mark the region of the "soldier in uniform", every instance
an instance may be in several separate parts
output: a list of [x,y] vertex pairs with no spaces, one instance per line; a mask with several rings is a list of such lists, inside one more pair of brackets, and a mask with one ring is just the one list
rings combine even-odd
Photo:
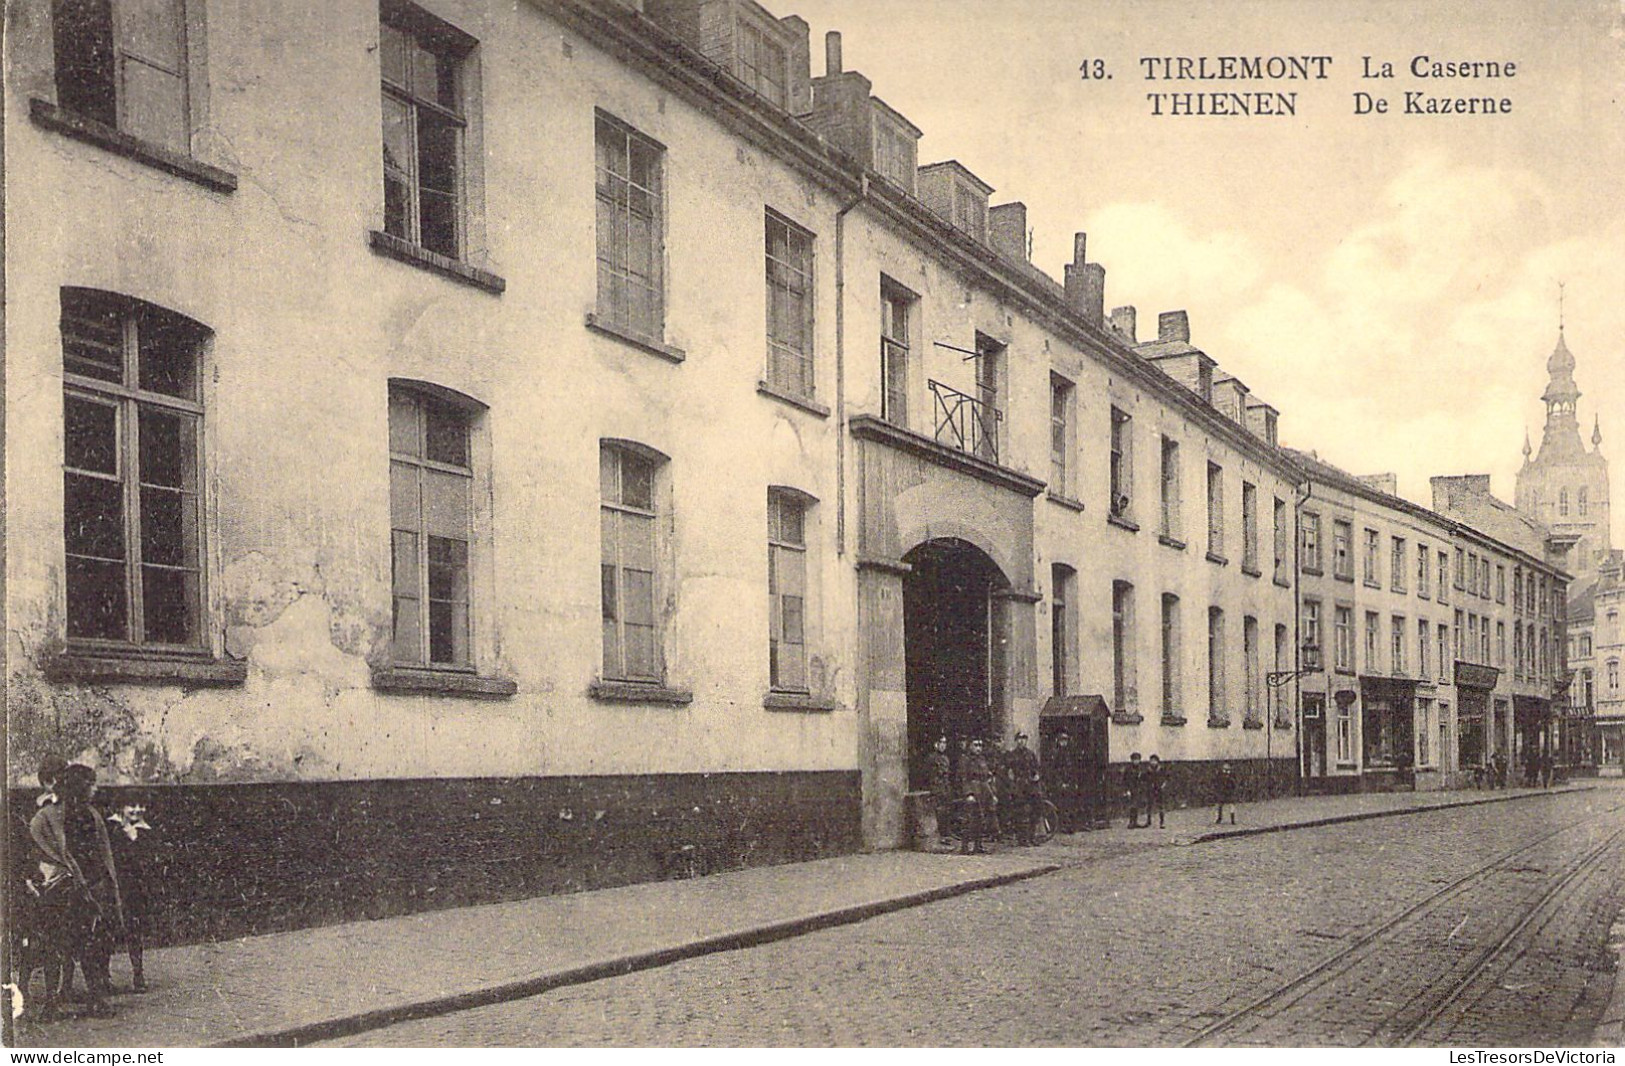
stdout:
[[946,736],[939,736],[927,761],[929,786],[936,815],[939,844],[948,845],[953,832],[953,780],[948,752],[949,744]]
[[1056,830],[1063,833],[1076,832],[1080,821],[1080,783],[1078,777],[1077,757],[1072,745],[1070,733],[1064,729],[1054,734],[1054,740],[1043,763],[1047,793],[1056,805],[1060,823]]
[[979,737],[970,741],[970,753],[961,761],[959,794],[965,807],[963,834],[961,838],[961,854],[985,853],[984,834],[987,828],[992,825],[992,808],[994,801],[992,785],[993,773],[983,752],[983,742]]
[[1028,734],[1018,731],[1014,738],[1014,748],[1005,755],[1005,763],[1009,817],[1014,823],[1019,845],[1028,846],[1034,844],[1034,823],[1036,819],[1038,802],[1042,789],[1039,760],[1034,752],[1027,746]]
[[1129,812],[1128,828],[1140,827],[1138,817],[1140,811],[1144,810],[1146,814],[1145,827],[1150,828],[1150,815],[1147,791],[1148,783],[1140,752],[1133,752],[1124,773],[1124,782]]
[[1149,826],[1152,809],[1156,812],[1159,828],[1165,828],[1164,792],[1167,772],[1158,755],[1150,754],[1146,771],[1146,776],[1148,792],[1147,827]]

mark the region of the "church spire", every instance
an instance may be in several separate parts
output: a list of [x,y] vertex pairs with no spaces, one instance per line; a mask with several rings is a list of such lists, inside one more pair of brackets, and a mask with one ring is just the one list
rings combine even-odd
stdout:
[[[1600,417],[1594,413],[1594,430],[1591,438],[1594,449],[1599,449],[1602,442],[1602,435],[1600,429]],[[1526,433],[1526,448],[1527,446],[1527,431]]]
[[1526,424],[1525,431],[1525,439],[1522,450],[1525,464],[1529,463],[1532,452],[1529,430]]

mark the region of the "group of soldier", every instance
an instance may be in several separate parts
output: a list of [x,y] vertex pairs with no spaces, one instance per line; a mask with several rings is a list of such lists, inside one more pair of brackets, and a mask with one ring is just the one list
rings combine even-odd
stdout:
[[957,835],[963,854],[986,853],[987,843],[998,839],[1002,831],[1013,831],[1020,846],[1033,845],[1035,825],[1045,790],[1038,756],[1028,747],[1028,734],[1018,731],[1012,748],[1006,751],[993,744],[991,751],[981,737],[962,739],[956,768],[947,736],[939,736],[928,759],[929,785],[937,821],[939,844],[948,846]]
[[[962,739],[956,752],[951,752],[948,736],[938,736],[926,763],[940,846],[949,846],[957,837],[962,854],[982,853],[1004,833],[1013,833],[1019,845],[1032,845],[1042,801],[1048,798],[1055,806],[1055,832],[1066,833],[1109,828],[1113,793],[1128,806],[1128,828],[1150,828],[1153,813],[1159,828],[1166,828],[1167,765],[1154,753],[1146,761],[1138,751],[1131,754],[1117,789],[1113,789],[1105,767],[1085,759],[1065,730],[1047,738],[1042,766],[1025,732],[1016,732],[1013,747],[1005,750],[978,737]],[[1224,820],[1228,805],[1231,824],[1235,821],[1236,778],[1228,761],[1220,766],[1214,786],[1216,824]]]

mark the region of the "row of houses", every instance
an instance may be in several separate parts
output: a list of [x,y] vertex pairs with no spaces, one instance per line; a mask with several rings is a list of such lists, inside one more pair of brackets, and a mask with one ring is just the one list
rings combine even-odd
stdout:
[[1098,707],[1108,764],[1156,751],[1192,800],[1229,761],[1252,796],[1306,787],[1435,787],[1457,783],[1484,759],[1545,744],[1564,665],[1565,542],[1531,523],[1496,533],[1466,517],[1488,497],[1484,478],[1437,481],[1433,511],[1279,443],[1276,411],[1196,344],[1185,312],[1165,311],[1143,341],[1132,306],[1105,312],[1105,273],[1080,233],[1059,282],[1029,261],[1026,214],[955,160],[919,166],[918,131],[825,41],[824,75],[812,77],[808,25],[745,0],[344,0],[314,8],[300,0],[29,0],[6,10],[6,108],[5,672],[13,804],[46,752],[92,762],[116,795],[146,802],[165,839],[164,937],[194,938],[904,844],[924,747],[938,735],[1008,737]]

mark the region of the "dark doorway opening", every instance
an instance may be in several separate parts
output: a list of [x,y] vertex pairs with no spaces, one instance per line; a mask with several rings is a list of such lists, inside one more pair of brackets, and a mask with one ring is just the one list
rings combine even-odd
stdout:
[[1004,575],[986,554],[966,541],[939,538],[918,546],[904,557],[912,569],[904,581],[904,623],[909,779],[911,789],[928,785],[926,757],[937,737],[948,736],[951,757],[956,761],[961,741],[972,737],[993,738],[1001,733],[1004,696],[1003,644],[1006,638],[1004,600],[992,594],[1008,585]]

